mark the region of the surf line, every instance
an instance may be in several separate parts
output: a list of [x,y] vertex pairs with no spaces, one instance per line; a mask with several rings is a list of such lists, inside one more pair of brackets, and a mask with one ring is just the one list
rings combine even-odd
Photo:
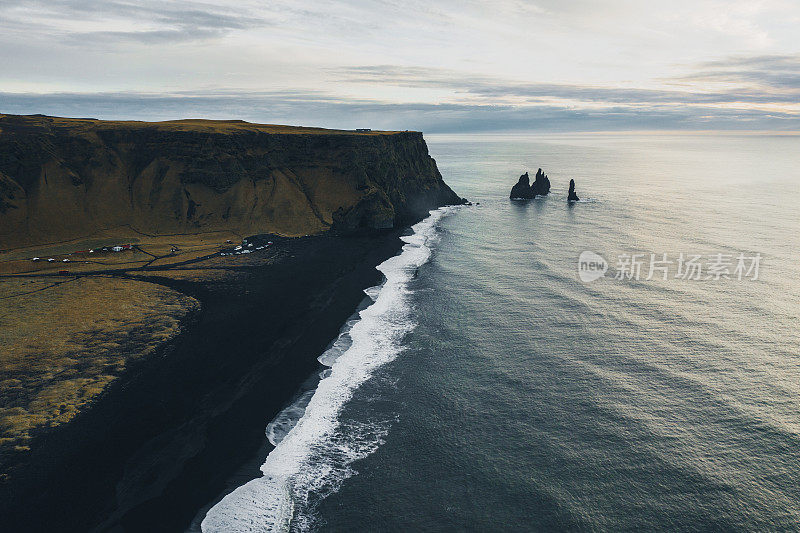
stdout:
[[250,481],[234,490],[209,510],[201,524],[203,533],[283,531],[309,529],[312,519],[307,512],[310,493],[330,494],[337,491],[342,482],[353,474],[350,464],[374,452],[381,444],[388,428],[356,423],[343,424],[338,415],[356,390],[381,366],[395,359],[403,349],[403,339],[416,325],[411,309],[408,286],[418,268],[429,261],[441,219],[456,211],[461,206],[451,206],[432,210],[427,218],[412,226],[412,234],[400,238],[405,242],[400,253],[375,267],[385,276],[384,284],[364,291],[375,301],[359,313],[359,318],[349,330],[349,345],[336,357],[320,356],[319,360],[330,364],[294,426],[282,437],[261,466],[263,476]]

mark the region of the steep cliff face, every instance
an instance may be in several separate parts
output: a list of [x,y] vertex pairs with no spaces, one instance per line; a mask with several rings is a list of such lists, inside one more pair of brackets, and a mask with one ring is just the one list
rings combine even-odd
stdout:
[[420,132],[352,132],[251,124],[239,121],[113,122],[33,116],[0,115],[0,249],[78,239],[102,232],[161,235],[227,230],[245,235],[272,232],[292,236],[332,231],[344,233],[397,226],[419,219],[434,207],[460,202],[458,197],[443,181]]

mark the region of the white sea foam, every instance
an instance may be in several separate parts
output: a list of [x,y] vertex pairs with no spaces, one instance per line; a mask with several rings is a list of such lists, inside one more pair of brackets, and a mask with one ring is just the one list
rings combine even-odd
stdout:
[[277,446],[302,417],[304,415],[306,407],[314,393],[313,389],[303,393],[290,405],[285,408],[267,425],[266,434],[269,441],[273,446]]
[[348,321],[342,329],[337,339],[333,341],[325,351],[317,358],[320,363],[325,366],[331,367],[335,361],[337,359],[351,347],[352,343],[352,339],[350,334],[353,326],[359,322],[360,318],[355,318]]
[[365,293],[373,302],[376,301],[382,287],[382,285],[378,285],[364,290]]
[[308,511],[309,495],[313,493],[325,495],[335,492],[343,481],[353,473],[350,467],[353,461],[367,456],[380,446],[391,421],[365,423],[339,419],[341,409],[355,391],[380,366],[394,359],[402,351],[402,340],[415,325],[408,299],[408,284],[420,266],[428,261],[431,253],[430,244],[435,242],[437,225],[441,218],[457,208],[449,207],[431,211],[430,216],[413,227],[413,235],[402,237],[405,244],[401,253],[377,266],[387,279],[378,291],[368,292],[374,303],[359,313],[360,317],[335,351],[327,354],[336,347],[341,335],[320,358],[321,363],[331,365],[330,373],[321,380],[298,422],[278,442],[261,467],[263,476],[249,482],[230,493],[208,512],[202,523],[203,532],[249,532],[303,530],[309,528],[311,517]]
[[[273,447],[277,445],[302,417],[309,402],[315,391],[307,390],[298,396],[291,404],[286,407],[267,425],[266,435]],[[327,368],[319,373],[320,380],[329,376],[331,372],[331,367],[334,363],[352,344],[350,333],[351,329],[361,319],[358,310],[345,324],[341,329],[337,338],[329,344],[323,354],[318,357],[318,361]],[[380,286],[365,289],[364,293],[370,295],[368,291],[379,290]]]

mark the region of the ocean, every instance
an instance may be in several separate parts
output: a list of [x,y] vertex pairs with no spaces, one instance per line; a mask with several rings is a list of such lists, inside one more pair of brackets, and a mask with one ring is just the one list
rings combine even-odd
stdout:
[[[800,520],[800,137],[789,135],[549,134],[545,135],[426,136],[446,183],[476,205],[438,209],[408,232],[402,253],[379,266],[386,283],[368,290],[363,304],[321,358],[321,371],[277,419],[264,421],[266,434],[276,446],[261,466],[264,476],[239,487],[211,509],[202,523],[203,531],[612,531],[799,530]],[[540,168],[548,174],[553,187],[549,196],[527,201],[509,200],[509,191],[522,173]],[[567,204],[567,185],[573,177],[581,202]]]

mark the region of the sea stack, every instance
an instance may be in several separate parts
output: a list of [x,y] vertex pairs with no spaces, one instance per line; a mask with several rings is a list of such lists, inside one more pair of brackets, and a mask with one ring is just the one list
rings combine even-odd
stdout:
[[575,202],[579,201],[579,198],[575,192],[575,185],[574,178],[570,180],[568,195],[568,202]]
[[548,195],[551,186],[549,179],[546,174],[545,175],[540,167],[537,172],[533,184],[531,184],[528,173],[521,175],[517,184],[513,186],[510,195],[510,199],[532,199],[539,195]]
[[528,199],[532,198],[531,194],[531,190],[529,176],[527,172],[519,177],[518,183],[513,186],[510,193],[510,199]]
[[551,187],[549,179],[547,175],[543,173],[542,169],[539,168],[536,175],[535,180],[532,186],[534,197],[537,195],[548,195]]

